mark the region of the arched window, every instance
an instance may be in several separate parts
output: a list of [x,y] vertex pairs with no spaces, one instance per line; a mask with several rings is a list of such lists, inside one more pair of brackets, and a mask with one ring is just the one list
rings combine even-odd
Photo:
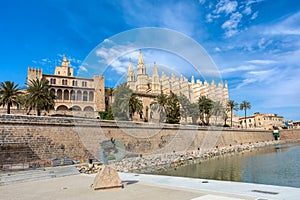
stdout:
[[87,87],[87,82],[86,81],[82,81],[82,87]]
[[65,79],[62,80],[62,85],[67,85],[67,80]]
[[55,89],[52,88],[50,91],[51,94],[54,95],[55,95]]
[[73,90],[71,90],[71,100],[74,101],[76,100],[75,91]]
[[67,106],[63,105],[59,105],[61,106],[58,106],[56,110],[58,111],[59,110],[65,111],[63,110],[68,110]]
[[50,80],[50,84],[56,84],[56,79],[55,78],[51,78]]
[[90,106],[88,106],[84,108],[84,111],[89,111],[90,112],[95,110]]
[[94,94],[91,90],[89,93],[89,101],[94,101]]
[[63,90],[59,89],[57,91],[57,98],[58,100],[62,100],[62,91]]
[[88,95],[87,91],[84,91],[83,94],[83,101],[88,101]]
[[77,80],[73,80],[72,82],[72,86],[77,86]]
[[69,91],[68,90],[64,90],[64,100],[69,100]]
[[82,92],[81,91],[77,91],[77,96],[76,100],[78,101],[82,101]]
[[82,111],[81,107],[74,105],[76,106],[71,107],[70,110],[73,111]]

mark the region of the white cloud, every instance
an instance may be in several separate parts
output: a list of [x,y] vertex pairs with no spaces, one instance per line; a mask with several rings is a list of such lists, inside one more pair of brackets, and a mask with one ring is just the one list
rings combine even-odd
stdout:
[[[196,21],[198,16],[198,11],[196,6],[185,1],[181,1],[169,2],[165,1],[159,5],[154,1],[147,1],[134,0],[130,1],[124,1],[120,4],[125,12],[124,17],[127,23],[135,27],[141,26],[142,27],[151,26],[160,27],[164,27],[176,30],[191,36],[195,33],[196,29],[196,24],[190,22]],[[145,7],[147,10],[147,14],[141,14],[140,11],[145,11]]]
[[79,65],[79,70],[84,72],[88,72],[87,68],[81,65],[80,67]]
[[242,18],[242,15],[238,12],[234,13],[230,16],[230,19],[223,23],[221,27],[225,30],[225,35],[226,37],[230,37],[237,33],[238,31],[238,26]]
[[217,52],[221,52],[221,49],[219,47],[215,47],[214,51],[215,50]]
[[251,17],[251,20],[253,20],[257,18],[258,16],[258,11],[257,11],[254,13],[253,14]]
[[271,69],[270,70],[252,71],[250,71],[246,73],[246,78],[242,81],[243,82],[236,87],[238,89],[245,86],[253,83],[258,84],[259,82],[263,82],[264,84],[268,83],[272,80],[273,80],[275,70]]
[[250,60],[246,62],[254,64],[260,64],[265,65],[274,64],[278,62],[274,60]]
[[228,68],[221,70],[221,74],[227,73],[231,73],[233,72],[235,73],[243,71],[247,71],[256,69],[256,66],[254,65],[243,65],[236,67]]
[[218,14],[223,13],[223,12],[227,14],[226,15],[233,13],[235,11],[236,11],[238,5],[237,1],[224,0],[220,0],[220,1],[216,6],[216,8],[214,12]]
[[248,6],[244,9],[243,13],[247,15],[250,15],[252,12],[252,10],[250,6]]
[[265,29],[265,34],[282,35],[300,35],[300,22],[299,24],[300,18],[300,12],[298,12],[294,14],[283,20],[278,22],[278,23],[273,26],[269,26],[268,29]]
[[[99,62],[101,62],[105,64],[107,66],[111,66],[115,72],[116,71],[119,74],[124,74],[127,70],[129,58],[131,54],[135,49],[134,45],[130,44],[125,46],[123,45],[115,45],[110,41],[107,39],[106,38],[105,42],[113,45],[107,48],[102,46],[102,47],[96,50],[96,54],[99,59],[100,59]],[[128,59],[124,62],[126,62],[126,64],[124,63],[119,59],[120,55],[123,55]]]
[[201,4],[205,4],[206,0],[199,0],[200,5]]

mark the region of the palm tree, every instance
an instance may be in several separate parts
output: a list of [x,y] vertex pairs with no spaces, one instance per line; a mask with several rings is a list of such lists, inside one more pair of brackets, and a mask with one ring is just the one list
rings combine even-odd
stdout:
[[209,120],[212,114],[213,101],[205,96],[201,96],[198,101],[199,108],[200,114],[200,118],[201,122],[205,125],[209,125]]
[[109,107],[112,103],[112,100],[113,96],[114,88],[105,88],[105,98],[106,102],[105,100],[106,105],[106,109],[107,111]]
[[48,112],[52,109],[54,108],[54,102],[55,96],[49,89],[49,81],[44,79],[38,80],[40,79],[35,79],[37,80],[30,80],[27,86],[25,100],[25,106],[29,114],[32,109],[36,110],[38,116],[42,115],[41,114],[41,111],[44,110]]
[[223,115],[224,110],[225,110],[221,102],[219,101],[215,101],[217,102],[213,102],[212,105],[212,109],[211,114],[215,116],[216,117],[216,121],[215,123],[216,125],[218,121],[218,117]]
[[128,112],[130,115],[129,106],[129,102],[132,96],[133,92],[128,86],[122,85],[120,85],[113,91],[114,101],[111,106],[113,114],[115,119],[120,120],[128,120]]
[[189,116],[193,117],[192,118],[192,123],[195,124],[196,124],[198,119],[199,119],[200,114],[199,109],[199,105],[196,103],[191,103],[189,107]]
[[238,103],[237,103],[233,100],[229,100],[227,103],[227,107],[228,107],[231,113],[231,128],[232,126],[233,114],[233,110],[237,110],[238,108]]
[[163,94],[159,94],[151,104],[150,107],[151,105],[151,110],[153,110],[159,113],[160,115],[160,122],[164,121],[164,117],[166,113],[167,103],[167,96]]
[[133,115],[134,115],[135,112],[140,113],[141,113],[143,109],[143,105],[141,100],[139,100],[135,94],[132,94],[129,100],[129,105],[128,103],[129,109],[129,113]]
[[244,110],[245,114],[245,126],[247,129],[246,117],[246,113],[247,109],[251,109],[251,107],[250,103],[244,100],[240,105],[240,110]]
[[190,115],[190,106],[191,104],[188,98],[184,95],[180,95],[178,98],[179,101],[181,106],[181,114],[184,119],[185,119],[185,123],[187,123],[187,117],[191,116]]
[[3,106],[7,105],[7,114],[10,114],[10,110],[11,106],[15,105],[19,103],[20,103],[20,97],[22,93],[18,87],[18,84],[15,85],[14,82],[6,81],[5,82],[1,82],[0,87],[0,106],[4,105]]
[[178,124],[180,121],[180,104],[176,94],[175,94],[171,92],[167,99],[167,106],[166,108],[167,118],[166,122],[169,123],[174,124]]

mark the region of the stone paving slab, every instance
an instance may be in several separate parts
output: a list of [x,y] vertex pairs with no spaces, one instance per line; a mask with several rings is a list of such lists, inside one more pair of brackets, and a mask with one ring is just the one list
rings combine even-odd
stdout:
[[138,181],[145,184],[151,184],[163,186],[182,188],[187,189],[191,189],[203,192],[209,194],[216,194],[220,193],[222,196],[226,196],[226,194],[233,195],[242,195],[243,198],[248,198],[265,200],[269,199],[278,200],[286,199],[291,200],[299,200],[300,194],[300,188],[268,185],[248,183],[235,182],[225,181],[207,180],[203,179],[189,178],[169,176],[151,175],[142,174],[120,173],[121,179],[129,179],[133,180]]
[[[86,175],[82,174],[44,180],[13,184],[4,186],[0,186],[0,193],[1,199],[10,200],[19,200],[17,199],[28,200],[36,199],[43,200],[56,199],[60,200],[95,199],[103,199],[130,200],[134,199],[151,200],[228,200],[250,200],[291,199],[299,199],[300,193],[300,188],[295,188],[283,187],[240,183],[221,181],[205,180],[209,183],[203,183],[203,180],[198,179],[162,176],[139,174],[119,173],[124,185],[124,189],[93,190],[92,185],[95,175]],[[278,191],[277,195],[254,192],[250,192],[255,188],[260,191]]]

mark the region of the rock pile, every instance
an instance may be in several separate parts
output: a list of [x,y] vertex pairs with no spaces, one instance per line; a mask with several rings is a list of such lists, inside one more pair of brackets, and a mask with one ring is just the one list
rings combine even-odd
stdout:
[[259,142],[253,143],[243,144],[232,146],[220,147],[216,146],[215,148],[209,149],[204,149],[198,148],[198,150],[189,151],[183,152],[175,152],[163,154],[158,154],[142,155],[138,157],[130,158],[126,158],[119,162],[110,162],[110,166],[121,172],[129,172],[140,173],[151,172],[175,166],[178,166],[195,163],[198,163],[204,160],[209,159],[215,158],[219,156],[229,155],[251,151],[256,148],[282,143],[285,141],[268,141],[266,142]]
[[76,166],[78,171],[81,173],[92,174],[98,173],[99,170],[104,166],[103,164],[99,162],[94,162],[96,163],[88,164],[87,163],[81,164]]

